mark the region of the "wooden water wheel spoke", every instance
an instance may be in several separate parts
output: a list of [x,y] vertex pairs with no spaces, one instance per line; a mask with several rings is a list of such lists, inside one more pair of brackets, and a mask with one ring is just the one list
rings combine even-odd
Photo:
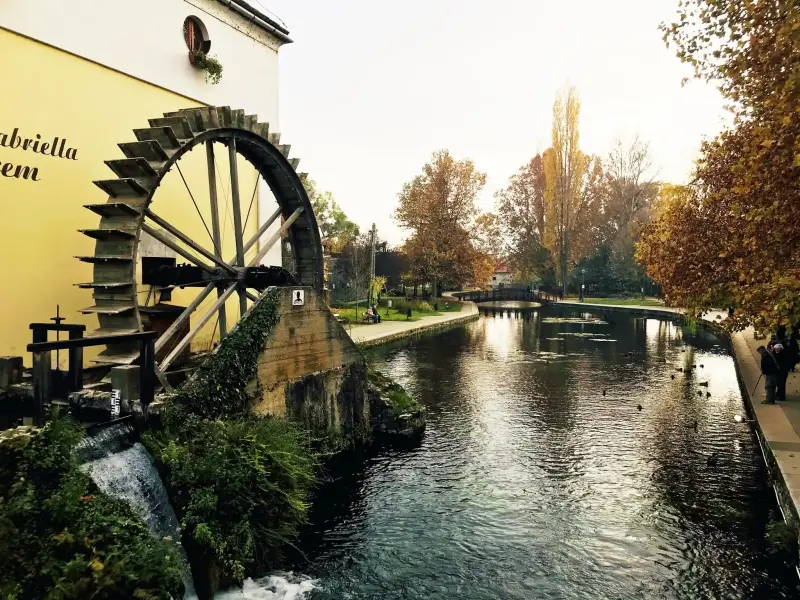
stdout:
[[[235,265],[239,267],[244,267],[244,257],[242,223],[239,190],[238,171],[236,145],[236,138],[231,138],[228,145],[229,153],[229,163],[231,182],[231,198],[233,214],[235,243],[236,251],[236,260]],[[243,317],[247,310],[247,305],[244,286],[240,284],[238,287],[240,306],[240,317]]]
[[[151,121],[149,127],[134,130],[136,141],[119,144],[124,156],[106,162],[116,178],[94,182],[110,196],[105,204],[92,203],[86,207],[101,218],[99,227],[81,230],[95,241],[94,255],[79,257],[92,268],[94,277],[79,286],[92,291],[96,303],[83,311],[98,316],[101,334],[144,329],[141,308],[154,315],[179,313],[155,344],[160,358],[159,372],[166,383],[166,372],[203,332],[203,345],[210,334],[211,343],[226,336],[230,327],[249,311],[270,285],[307,285],[321,291],[323,282],[322,252],[316,220],[302,182],[303,175],[296,173],[297,159],[289,159],[290,145],[282,144],[278,133],[270,133],[268,124],[229,108],[203,107],[172,112]],[[174,204],[160,209],[162,180],[173,171],[187,191],[186,210]],[[206,148],[200,171],[208,179],[208,200],[197,194],[196,169],[181,168],[182,159],[198,145]],[[289,270],[260,264],[267,254],[284,236],[288,241],[294,267]],[[136,349],[121,344],[108,346],[96,360],[109,364],[129,364],[139,359]],[[257,173],[249,206],[241,206],[240,171],[245,163]],[[220,193],[225,193],[224,165],[215,161],[215,148],[227,146],[230,187],[230,209],[220,206]],[[278,205],[277,210],[261,216],[257,197],[262,179],[268,186]],[[226,302],[236,291],[240,307],[235,316],[226,311]],[[231,229],[235,256],[226,261],[225,233]],[[262,243],[261,238],[283,217],[283,224]],[[214,291],[216,297],[208,310],[204,309]],[[258,216],[257,229],[250,221]]]
[[195,242],[186,234],[181,231],[164,219],[147,209],[144,214],[159,225],[173,236],[215,264],[216,266],[225,270],[235,277],[238,271],[213,253],[207,250]]
[[163,244],[194,264],[211,274],[216,273],[212,267],[198,258],[194,255],[183,248],[163,232],[156,229],[146,223],[142,223],[142,230]]
[[252,267],[259,264],[260,262],[267,253],[281,237],[292,225],[299,217],[305,209],[301,207],[295,210],[292,214],[283,224],[276,233],[272,235],[262,247],[254,259],[252,259],[248,266]]
[[[257,243],[260,238],[267,230],[273,224],[280,218],[282,211],[280,207],[261,225],[261,226],[257,232],[245,243],[243,249],[245,254],[249,252],[253,246]],[[233,259],[228,263],[230,264],[236,259]]]
[[[205,144],[206,148],[210,206],[214,248],[216,257],[222,261],[222,242],[219,223],[219,215],[216,182],[216,173],[214,155],[213,141],[209,141]],[[220,339],[226,337],[227,333],[227,316],[224,302],[219,309],[219,315],[218,322],[220,333]],[[217,288],[218,298],[224,293],[221,288]]]
[[208,226],[205,221],[199,207],[197,202],[194,197],[192,193],[180,167],[179,163],[176,163],[177,170],[182,180],[186,190],[203,225],[205,229],[212,241],[212,243],[216,243],[211,231],[209,231]]
[[193,314],[207,297],[217,286],[213,283],[209,283],[184,310],[160,337],[155,343],[155,351],[159,352],[162,348]]
[[189,332],[189,333],[180,340],[171,351],[166,358],[165,357],[158,367],[163,371],[167,369],[177,357],[197,335],[214,315],[218,313],[219,309],[232,294],[238,286],[237,284],[231,284],[219,297],[209,310],[202,315]]

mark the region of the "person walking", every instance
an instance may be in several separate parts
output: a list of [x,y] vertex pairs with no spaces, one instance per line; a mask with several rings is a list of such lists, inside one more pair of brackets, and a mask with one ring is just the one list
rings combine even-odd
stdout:
[[780,373],[781,369],[774,354],[764,346],[758,346],[757,351],[761,357],[760,362],[761,371],[764,377],[766,398],[760,404],[775,404]]

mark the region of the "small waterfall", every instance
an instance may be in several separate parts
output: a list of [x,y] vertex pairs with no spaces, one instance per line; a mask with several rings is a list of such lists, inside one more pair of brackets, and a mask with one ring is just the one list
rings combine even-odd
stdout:
[[[109,495],[125,501],[147,525],[153,535],[162,538],[169,537],[176,543],[184,565],[185,600],[190,600],[196,597],[187,557],[181,543],[181,533],[179,523],[162,481],[156,469],[152,458],[137,438],[135,431],[129,423],[121,422],[106,427],[96,433],[83,439],[74,450],[83,470],[89,474],[100,490]],[[216,594],[216,600],[301,600],[308,599],[317,582],[308,577],[291,573],[280,573],[256,580],[246,579],[241,590],[230,590]]]
[[137,441],[134,429],[127,423],[117,423],[101,430],[95,435],[84,438],[76,447],[75,452],[83,470],[88,473],[102,492],[127,502],[146,524],[155,537],[172,539],[176,544],[184,564],[184,582],[186,589],[186,599],[195,597],[194,587],[186,555],[180,543],[181,535],[179,523],[166,491],[150,455],[141,443]]

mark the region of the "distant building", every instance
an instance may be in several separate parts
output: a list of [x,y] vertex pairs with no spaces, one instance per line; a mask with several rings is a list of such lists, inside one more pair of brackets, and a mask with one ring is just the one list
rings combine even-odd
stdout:
[[402,276],[408,269],[407,261],[403,254],[396,250],[388,250],[385,243],[378,247],[375,257],[375,270],[376,276],[382,276],[387,278],[386,287],[387,290],[397,289],[402,286]]
[[501,285],[508,285],[512,283],[513,277],[511,271],[507,265],[502,263],[498,263],[495,268],[495,270],[488,284],[489,287],[495,288]]

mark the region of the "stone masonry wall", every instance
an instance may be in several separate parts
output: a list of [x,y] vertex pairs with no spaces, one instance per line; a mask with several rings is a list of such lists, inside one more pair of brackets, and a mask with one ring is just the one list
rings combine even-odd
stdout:
[[[259,397],[252,410],[257,414],[271,414],[291,417],[311,430],[332,429],[344,433],[359,431],[367,428],[369,423],[369,406],[364,400],[366,383],[364,360],[357,348],[321,298],[309,287],[288,287],[280,290],[278,305],[279,320],[270,333],[258,365],[258,379]],[[304,291],[304,305],[295,307],[292,302],[297,290]]]

